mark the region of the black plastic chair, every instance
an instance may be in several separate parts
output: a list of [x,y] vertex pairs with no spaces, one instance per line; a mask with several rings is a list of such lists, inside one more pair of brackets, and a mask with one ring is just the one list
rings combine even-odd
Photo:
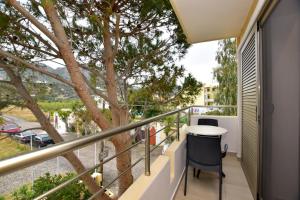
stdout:
[[221,137],[213,137],[196,135],[188,134],[187,137],[187,144],[186,161],[185,176],[185,180],[184,195],[186,195],[187,188],[188,166],[191,166],[195,168],[207,171],[214,171],[218,173],[219,177],[219,199],[222,200],[222,162],[221,141]]
[[[206,118],[202,118],[198,119],[198,125],[205,125],[218,126],[218,120],[214,119]],[[224,152],[222,152],[222,158],[224,158],[225,157],[227,152],[228,146],[226,143],[224,146]]]
[[218,120],[214,119],[206,118],[202,118],[198,119],[198,125],[205,125],[218,126]]
[[[198,125],[203,125],[218,126],[218,121],[217,119],[205,118],[202,118],[198,119]],[[222,158],[224,158],[225,157],[227,152],[228,146],[226,143],[224,147],[224,152],[222,152]],[[197,172],[197,176],[199,179],[200,172],[199,168]],[[196,173],[196,169],[194,167],[194,171],[193,174],[195,177]],[[225,177],[225,175],[226,174],[222,173],[223,177]]]

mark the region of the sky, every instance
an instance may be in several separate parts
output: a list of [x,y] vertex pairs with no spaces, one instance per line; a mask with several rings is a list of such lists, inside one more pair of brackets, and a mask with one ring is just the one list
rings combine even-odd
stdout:
[[218,50],[218,41],[213,41],[209,42],[205,42],[192,45],[188,50],[187,54],[179,61],[178,60],[178,64],[183,65],[188,73],[190,73],[199,81],[206,84],[216,84],[216,82],[213,78],[213,68],[214,68],[219,65],[218,64],[215,59],[217,48]]

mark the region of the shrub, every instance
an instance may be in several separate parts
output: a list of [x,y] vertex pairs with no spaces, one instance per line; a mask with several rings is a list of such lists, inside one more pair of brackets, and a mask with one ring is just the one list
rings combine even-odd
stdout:
[[[68,173],[65,175],[51,175],[47,173],[43,176],[42,176],[35,180],[32,187],[25,185],[21,187],[12,194],[14,200],[30,200],[35,198],[58,185],[74,177],[76,175],[72,173]],[[64,200],[83,199],[81,198],[86,199],[91,196],[91,195],[85,187],[83,183],[80,183],[76,181],[75,181],[70,184],[57,192],[48,196],[46,200],[58,200],[62,199]]]

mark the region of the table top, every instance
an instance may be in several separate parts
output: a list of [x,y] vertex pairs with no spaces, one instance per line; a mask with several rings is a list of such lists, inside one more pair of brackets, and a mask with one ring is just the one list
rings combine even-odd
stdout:
[[217,136],[226,134],[228,131],[225,129],[221,127],[212,126],[206,125],[194,125],[190,126],[187,126],[185,130],[189,133],[197,134],[202,135],[213,136]]

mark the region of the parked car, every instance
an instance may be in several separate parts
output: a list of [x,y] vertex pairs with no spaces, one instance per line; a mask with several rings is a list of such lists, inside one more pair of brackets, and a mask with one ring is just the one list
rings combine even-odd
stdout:
[[12,135],[17,133],[21,131],[20,125],[19,127],[17,124],[6,124],[2,126],[1,125],[0,132],[1,133],[5,133],[10,134]]
[[26,131],[19,133],[15,134],[14,137],[18,140],[23,143],[30,143],[31,138],[31,136],[33,141],[34,137],[35,135],[36,137],[36,133],[32,132],[34,131],[29,130],[27,131]]
[[39,148],[42,147],[44,147],[50,144],[54,144],[54,141],[50,138],[48,134],[41,134],[34,136],[33,141],[33,145]]

